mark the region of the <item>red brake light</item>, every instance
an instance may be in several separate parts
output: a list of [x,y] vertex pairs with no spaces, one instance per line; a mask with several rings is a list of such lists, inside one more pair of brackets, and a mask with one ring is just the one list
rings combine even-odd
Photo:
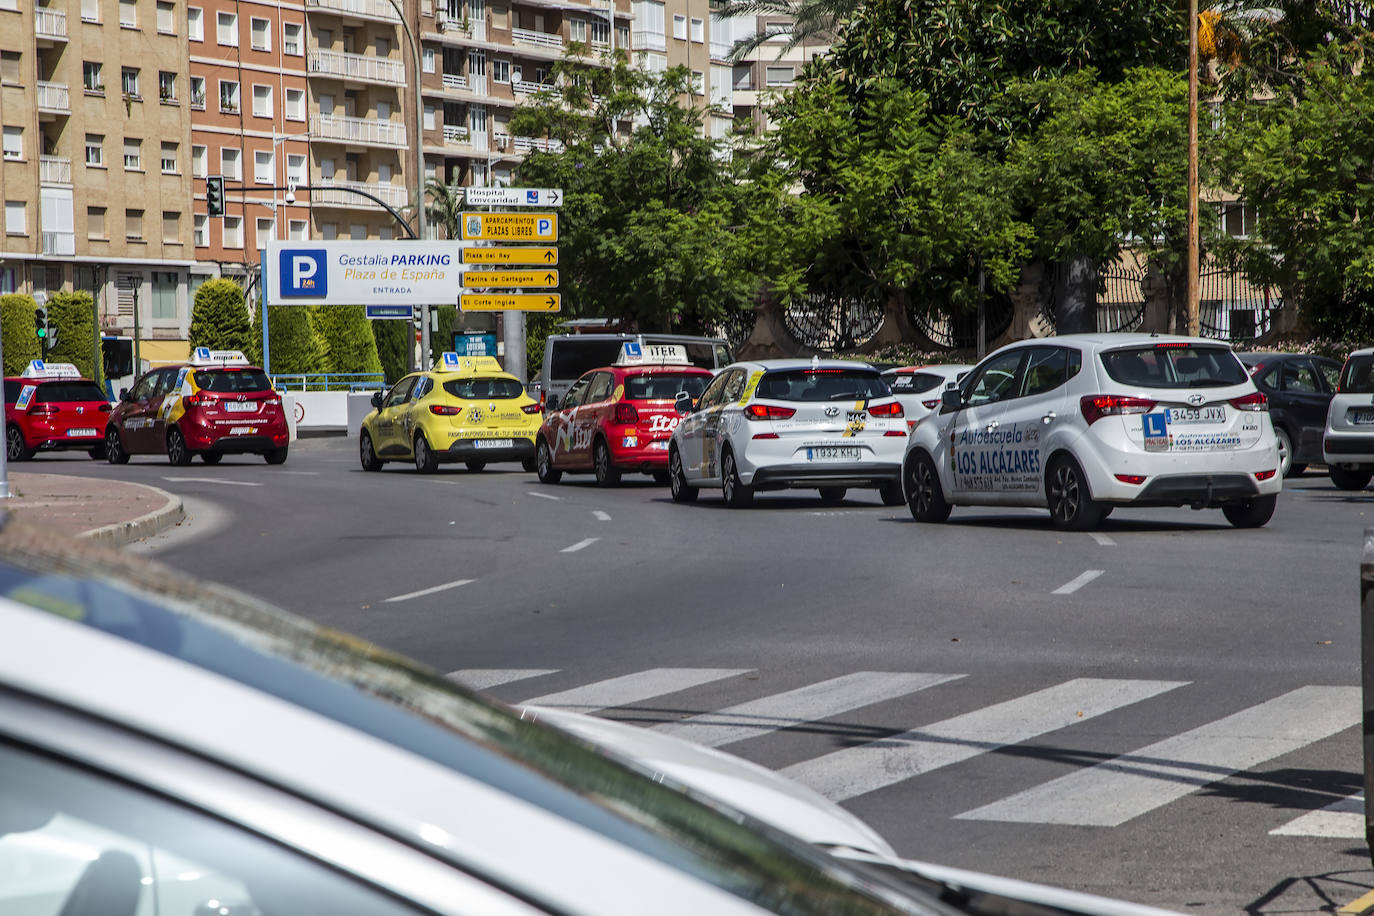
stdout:
[[1155,344],[1155,349],[1187,348],[1193,346],[1192,342],[1180,341],[1178,342],[1163,342]]
[[522,406],[522,411],[527,414],[531,414],[542,413],[543,410],[542,395],[541,393],[541,403],[533,403]]
[[637,424],[639,421],[638,413],[636,409],[632,404],[621,402],[616,404],[614,415],[614,422],[620,424]]
[[1153,400],[1135,397],[1116,395],[1091,395],[1080,398],[1080,410],[1086,422],[1090,425],[1105,416],[1120,415],[1143,414],[1154,408],[1157,402]]
[[795,414],[795,409],[781,406],[756,403],[748,406],[745,412],[746,418],[750,420],[778,420],[790,418]]
[[458,415],[462,412],[462,408],[457,406],[441,404],[431,404],[429,408],[432,414],[443,416],[454,416]]
[[876,417],[900,417],[904,416],[903,408],[900,403],[896,401],[889,402],[891,403],[870,406],[868,409],[869,414]]
[[39,404],[35,403],[28,408],[27,413],[32,416],[50,416],[58,414],[61,409],[54,404],[46,404],[48,403]]
[[933,399],[931,400],[924,400],[921,402],[923,407],[929,410],[933,410],[941,405],[941,399]]
[[1231,405],[1240,411],[1269,411],[1267,397],[1262,393],[1258,391],[1239,397],[1230,400]]
[[905,437],[908,433],[904,430],[889,430],[884,433],[884,437]]
[[198,392],[182,397],[183,404],[188,407],[198,407],[204,402],[210,400]]
[[1121,482],[1133,485],[1137,485],[1141,484],[1147,479],[1145,475],[1119,474],[1115,474],[1115,478]]
[[753,435],[752,439],[779,439],[780,437],[777,433],[769,432],[764,433],[758,433]]
[[1272,469],[1270,470],[1260,471],[1255,473],[1255,478],[1259,481],[1264,481],[1276,475],[1276,469]]

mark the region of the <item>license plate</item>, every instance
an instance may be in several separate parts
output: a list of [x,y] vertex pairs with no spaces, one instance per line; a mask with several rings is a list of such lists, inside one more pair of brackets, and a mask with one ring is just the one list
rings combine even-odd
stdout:
[[1374,425],[1374,410],[1351,410],[1349,414],[1349,422],[1353,425]]
[[230,435],[250,435],[256,433],[256,427],[242,426],[237,426],[230,429]]
[[68,436],[75,438],[88,438],[96,436],[97,432],[95,428],[73,428],[68,430]]
[[234,402],[224,402],[222,406],[228,412],[245,413],[257,411],[257,404],[253,402]]
[[477,440],[473,443],[473,447],[479,449],[510,448],[514,445],[513,439],[489,439],[485,440]]
[[812,447],[807,449],[807,461],[848,460],[856,461],[861,460],[861,449],[853,446],[823,446],[819,447]]
[[669,440],[659,440],[650,442],[648,447],[652,450],[667,450],[669,446]]
[[1217,405],[1199,408],[1167,408],[1168,422],[1172,424],[1192,424],[1223,423],[1227,420],[1224,406]]

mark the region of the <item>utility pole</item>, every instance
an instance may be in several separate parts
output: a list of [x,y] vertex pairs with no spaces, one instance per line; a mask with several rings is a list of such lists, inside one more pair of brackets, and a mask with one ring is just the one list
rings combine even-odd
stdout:
[[1187,335],[1195,336],[1199,335],[1199,296],[1200,262],[1199,242],[1198,115],[1199,78],[1198,69],[1198,15],[1197,0],[1189,0],[1188,127],[1187,147],[1188,165],[1188,197],[1186,287]]

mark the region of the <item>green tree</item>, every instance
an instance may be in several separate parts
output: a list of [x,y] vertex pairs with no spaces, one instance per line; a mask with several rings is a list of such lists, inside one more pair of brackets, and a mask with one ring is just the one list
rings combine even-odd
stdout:
[[321,341],[323,360],[323,371],[331,373],[381,373],[382,369],[371,324],[366,317],[364,307],[360,305],[310,306],[310,321]]
[[399,320],[377,320],[371,322],[379,359],[387,383],[392,384],[404,376],[407,370],[407,346],[413,346],[412,322]]
[[[308,306],[268,306],[270,366],[266,367],[273,375],[320,373],[323,360],[321,343],[310,322]],[[262,365],[262,315],[260,306],[254,313],[251,349],[246,351],[250,360]]]
[[97,364],[95,358],[96,333],[95,328],[95,306],[93,298],[88,291],[60,291],[51,295],[47,302],[50,323],[56,331],[56,343],[47,353],[45,358],[54,362],[72,363],[84,376],[100,382],[103,366]]
[[8,376],[19,375],[32,359],[42,358],[41,348],[35,332],[35,314],[36,308],[33,298],[25,294],[0,294],[0,331],[3,335],[4,374]]
[[241,286],[228,278],[213,278],[202,284],[197,291],[194,300],[188,337],[191,348],[204,346],[217,350],[238,350],[247,353],[253,348],[252,322]]
[[459,325],[459,318],[457,306],[444,305],[431,307],[431,312],[436,314],[436,329],[431,332],[430,339],[430,366],[440,359],[442,352],[453,350],[453,336],[455,328]]

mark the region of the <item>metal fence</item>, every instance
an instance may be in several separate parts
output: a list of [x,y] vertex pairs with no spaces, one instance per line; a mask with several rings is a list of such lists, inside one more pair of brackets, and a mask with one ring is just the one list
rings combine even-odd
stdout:
[[818,293],[788,305],[783,310],[783,321],[789,332],[806,349],[827,352],[837,352],[855,349],[873,338],[883,324],[883,307],[880,302],[868,301],[836,294]]
[[732,351],[737,353],[742,346],[752,334],[756,324],[757,316],[753,310],[737,310],[729,313],[717,330],[717,334],[725,338],[729,341]]
[[[978,320],[976,312],[963,312],[952,316],[933,309],[920,309],[914,304],[908,307],[908,316],[914,327],[929,339],[932,344],[943,349],[972,349],[977,346]],[[985,305],[985,341],[989,344],[1001,337],[1011,326],[1014,310],[1010,299],[1004,295],[989,295]]]
[[1266,333],[1271,329],[1274,316],[1283,306],[1284,300],[1268,287],[1253,286],[1243,274],[1221,270],[1204,271],[1200,277],[1199,299],[1199,318],[1200,332],[1203,336],[1232,341],[1252,340]]
[[1099,288],[1096,299],[1096,322],[1098,331],[1107,333],[1135,331],[1139,329],[1144,322],[1145,300],[1142,285],[1145,275],[1145,270],[1113,264],[1099,271]]
[[273,380],[277,389],[287,391],[347,391],[384,389],[386,385],[384,375],[380,373],[315,373],[311,374],[273,374]]

